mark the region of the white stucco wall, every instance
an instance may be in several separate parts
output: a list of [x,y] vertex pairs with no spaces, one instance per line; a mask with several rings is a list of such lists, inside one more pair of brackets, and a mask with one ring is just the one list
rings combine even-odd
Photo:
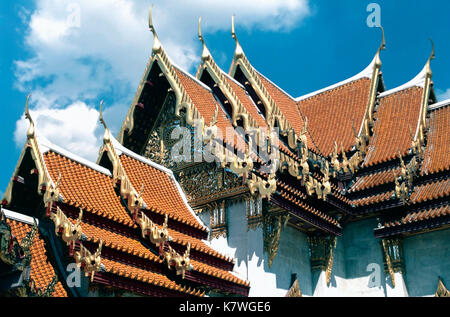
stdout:
[[[263,228],[257,228],[247,232],[246,207],[245,202],[237,202],[227,205],[228,236],[211,240],[211,245],[220,252],[234,258],[236,262],[234,270],[243,278],[249,280],[251,287],[249,296],[284,296],[289,288],[292,274],[296,274],[303,296],[368,296],[372,297],[419,296],[431,296],[436,291],[438,275],[450,284],[450,229],[405,238],[403,244],[406,272],[405,276],[400,273],[395,273],[395,287],[393,287],[389,275],[384,273],[383,255],[380,240],[375,238],[373,231],[377,224],[376,218],[367,219],[349,223],[344,228],[342,237],[339,237],[334,252],[334,259],[330,285],[326,285],[325,272],[311,272],[308,241],[305,234],[288,226],[283,229],[279,249],[271,268],[268,267],[267,255],[263,249]],[[200,216],[205,223],[209,223],[209,213]]]

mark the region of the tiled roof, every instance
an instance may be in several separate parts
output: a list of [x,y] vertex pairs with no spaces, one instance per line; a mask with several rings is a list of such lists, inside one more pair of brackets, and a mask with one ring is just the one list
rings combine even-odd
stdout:
[[263,84],[267,91],[287,120],[295,130],[296,134],[299,134],[302,130],[304,123],[303,119],[298,109],[296,101],[264,76],[259,73],[259,76]]
[[194,216],[182,198],[173,179],[163,171],[157,169],[149,165],[139,161],[125,154],[121,154],[120,160],[130,181],[135,189],[139,190],[144,183],[142,197],[147,206],[147,209],[163,214],[167,214],[171,217],[196,228],[203,229],[203,227]]
[[202,296],[205,294],[198,291],[192,290],[185,287],[181,286],[174,282],[169,279],[164,275],[137,268],[133,266],[104,258],[102,258],[102,263],[105,267],[106,271],[110,273],[146,283],[156,286],[163,287],[172,290],[184,293],[188,295]]
[[61,179],[59,187],[60,192],[64,198],[65,203],[76,207],[80,207],[85,210],[127,225],[131,225],[132,221],[120,200],[114,189],[113,179],[109,176],[92,169],[59,154],[49,151],[44,154],[44,160],[51,178],[56,182],[60,173]]
[[381,193],[373,194],[360,198],[355,199],[351,201],[352,204],[357,207],[365,206],[385,201],[391,199],[395,193],[394,190],[383,192]]
[[320,219],[329,223],[335,226],[339,227],[339,224],[337,220],[330,216],[311,206],[304,202],[302,196],[304,195],[296,195],[294,189],[290,188],[290,186],[286,186],[287,189],[279,189],[280,196],[290,202],[305,210],[313,215],[320,218]]
[[225,72],[225,78],[235,93],[237,97],[241,103],[251,116],[257,123],[261,127],[265,127],[267,126],[266,122],[264,118],[251,98],[246,91],[245,88],[240,85],[230,78],[228,76]]
[[450,106],[448,105],[441,108],[439,108],[430,112],[429,127],[427,135],[427,143],[424,160],[422,164],[421,174],[431,174],[450,169]]
[[[81,207],[83,210],[118,223],[120,225],[136,229],[137,234],[139,231],[114,190],[112,177],[81,164],[54,152],[49,151],[44,154],[44,159],[52,179],[57,179],[60,172],[61,178],[59,189],[61,194],[64,198],[64,202],[75,207]],[[144,183],[144,191],[142,196],[150,212],[170,215],[171,219],[177,219],[181,222],[199,229],[203,228],[181,197],[174,180],[163,171],[141,162],[125,154],[121,154],[120,159],[126,173],[133,185],[138,189]],[[158,263],[163,261],[140,243],[137,237],[130,237],[105,229],[101,229],[98,224],[93,225],[82,221],[82,228],[83,232],[89,240],[97,244],[101,238],[105,246],[127,254],[132,255]],[[228,262],[232,261],[211,248],[198,239],[169,228],[169,234],[174,238],[173,242],[185,246],[189,241],[193,249],[208,255]],[[225,270],[193,260],[193,262],[198,264],[199,272],[241,285],[248,286],[246,282],[237,278]],[[114,267],[110,266],[108,271],[119,272]],[[140,272],[140,268],[134,268],[135,272]],[[139,276],[148,276],[141,272]]]
[[[31,260],[31,265],[30,278],[35,281],[35,286],[43,290],[45,290],[56,274],[54,269],[47,256],[47,252],[45,248],[44,240],[40,236],[39,232],[36,232],[31,248],[30,248],[32,257]],[[27,233],[32,230],[32,226],[28,224],[15,220],[7,219],[7,223],[10,225],[12,233],[20,243]],[[67,294],[60,281],[57,282],[52,297],[67,297]]]
[[[154,254],[144,246],[135,238],[129,237],[86,223],[82,223],[81,225],[83,233],[86,235],[87,240],[97,244],[101,239],[104,247],[108,247],[124,253],[138,257],[158,264],[166,265],[164,261]],[[249,283],[236,277],[227,271],[196,260],[191,256],[191,265],[193,266],[193,270],[240,285],[247,286]],[[183,245],[187,245],[187,241],[191,242],[191,247],[207,254],[214,256],[218,256],[218,253],[199,240],[177,232],[173,230],[169,229],[169,235],[173,238],[172,243],[178,243]],[[112,263],[111,270],[114,272],[113,267],[117,262]],[[71,219],[74,224],[77,219]],[[102,256],[102,264],[104,258]],[[129,263],[128,266],[132,267]],[[135,268],[140,270],[140,268]]]
[[403,157],[411,147],[412,138],[410,132],[414,134],[417,128],[422,100],[423,88],[417,87],[413,87],[390,94],[379,99],[379,106],[375,116],[376,121],[374,127],[374,133],[369,142],[369,146],[367,155],[364,161],[364,166],[369,166],[397,158],[399,150]]
[[373,172],[373,173],[366,174],[359,176],[357,176],[355,181],[350,188],[349,192],[354,192],[363,190],[389,183],[394,182],[394,172],[397,176],[399,170],[398,166],[397,168],[389,168]]
[[367,105],[371,84],[371,79],[367,78],[362,78],[302,100],[298,104],[302,112],[303,116],[308,118],[308,129],[315,143],[323,155],[327,156],[333,152],[334,148],[334,142],[342,143],[345,151],[350,150],[355,144],[355,139],[352,127],[352,121],[357,134],[358,133],[364,117]]
[[450,178],[429,182],[415,186],[413,192],[410,197],[410,201],[413,203],[420,203],[422,202],[440,198],[450,195]]
[[384,225],[386,228],[413,223],[419,222],[425,220],[432,219],[445,216],[450,214],[450,208],[447,204],[439,207],[430,208],[422,210],[410,212],[406,215],[396,220],[390,220],[385,222]]
[[217,102],[212,92],[204,87],[198,82],[177,68],[174,68],[181,83],[197,109],[205,120],[205,124],[208,125],[213,120],[217,104],[218,110],[217,123],[217,127],[222,133],[224,140],[229,144],[244,152],[246,147],[242,147],[244,141],[239,142],[240,136],[235,131],[230,121],[221,106]]

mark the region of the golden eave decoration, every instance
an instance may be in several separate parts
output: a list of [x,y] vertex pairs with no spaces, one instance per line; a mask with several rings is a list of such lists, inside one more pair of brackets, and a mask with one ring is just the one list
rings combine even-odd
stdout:
[[82,236],[81,222],[82,220],[83,211],[80,207],[79,217],[74,225],[61,210],[58,206],[56,213],[51,212],[50,219],[54,222],[55,228],[55,235],[61,236],[62,240],[69,246],[69,253],[71,254],[74,247],[76,241],[80,240]]
[[[27,140],[17,164],[12,178],[17,175],[27,149],[30,149],[30,153],[35,164],[36,169],[31,171],[31,173],[38,173],[38,184],[37,193],[40,195],[44,195],[44,203],[47,208],[51,207],[52,201],[62,200],[63,198],[60,194],[58,188],[59,180],[55,186],[46,167],[42,153],[39,147],[39,143],[36,136],[36,130],[34,122],[29,111],[29,101],[31,94],[27,96],[25,108],[25,118],[29,120],[30,125],[27,131]],[[13,186],[14,186],[13,181],[11,180],[5,192],[3,200],[8,204],[11,203]]]
[[[102,108],[103,100],[100,104],[99,117],[100,122],[102,123],[105,129],[104,139],[103,140],[104,144],[99,153],[106,152],[109,159],[112,164],[113,168],[113,179],[115,186],[120,185],[120,192],[122,196],[127,202],[127,206],[131,213],[135,216],[140,209],[145,208],[145,204],[142,197],[143,187],[141,188],[141,192],[139,193],[135,190],[124,169],[121,162],[119,157],[116,152],[110,132],[103,118]],[[102,158],[100,154],[99,159]]]
[[237,126],[237,122],[240,118],[243,123],[243,127],[245,131],[249,131],[251,128],[256,129],[260,127],[242,104],[229,83],[225,75],[215,62],[207,47],[201,31],[201,16],[199,19],[199,27],[198,36],[203,45],[202,58],[202,63],[199,67],[196,76],[199,80],[204,70],[208,71],[215,82],[220,88],[229,102],[232,108],[232,122],[235,127]]
[[101,258],[102,242],[100,239],[99,245],[95,253],[93,254],[86,248],[80,243],[80,250],[75,252],[74,257],[76,263],[79,268],[83,268],[85,272],[86,277],[90,277],[90,281],[92,282],[95,273],[101,271]]
[[162,253],[167,262],[168,268],[174,267],[177,275],[181,275],[184,280],[186,270],[187,271],[192,269],[190,262],[190,243],[188,243],[184,254],[182,255],[178,254],[172,247],[166,246],[167,250],[166,251],[163,244],[163,249]]
[[[251,85],[255,90],[264,105],[266,112],[266,121],[268,126],[271,127],[275,126],[275,120],[278,120],[278,127],[280,128],[281,134],[285,135],[289,132],[293,132],[294,130],[285,117],[263,84],[258,74],[246,57],[238,40],[235,30],[234,16],[232,16],[232,36],[236,43],[236,48],[229,74],[232,76],[239,65]],[[289,142],[290,146],[295,144],[295,142]]]
[[166,213],[164,224],[161,229],[154,223],[141,211],[141,215],[137,217],[136,222],[141,228],[142,237],[148,237],[152,243],[158,247],[171,239],[168,232],[168,217]]

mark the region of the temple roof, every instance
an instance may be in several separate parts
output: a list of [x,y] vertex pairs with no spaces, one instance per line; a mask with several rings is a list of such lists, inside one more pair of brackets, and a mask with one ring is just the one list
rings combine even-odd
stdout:
[[[38,230],[35,234],[30,248],[31,254],[31,262],[30,279],[35,282],[35,287],[43,291],[45,291],[57,274],[47,254],[44,241]],[[8,210],[4,209],[2,210],[6,218],[6,223],[10,226],[11,232],[20,244],[24,238],[33,228],[34,221],[33,218]],[[50,295],[53,297],[67,297],[67,293],[60,281],[58,281]]]
[[[121,193],[124,185],[131,189],[142,187],[140,195],[143,200],[143,207],[137,217],[143,217],[159,230],[167,228],[170,242],[163,247],[171,252],[184,253],[189,248],[191,270],[186,273],[186,280],[193,281],[197,284],[210,285],[228,292],[244,295],[248,293],[248,283],[229,272],[233,267],[233,261],[211,248],[204,240],[207,236],[207,229],[189,206],[186,198],[171,171],[146,159],[121,146],[106,129],[104,144],[113,144],[112,148],[105,147],[101,148],[99,161],[111,170],[81,158],[53,144],[44,138],[37,137],[34,131],[29,136],[30,146],[36,150],[42,158],[43,167],[51,182],[51,186],[60,195],[47,212],[62,212],[73,225],[77,224],[78,209],[84,211],[80,225],[83,236],[83,243],[94,251],[99,243],[103,244],[101,259],[104,270],[96,273],[94,282],[115,286],[116,278],[134,279],[144,284],[143,288],[137,291],[148,295],[166,291],[201,296],[205,293],[195,288],[188,288],[166,276],[163,260],[141,241],[141,231],[124,200],[128,200],[129,207],[131,197],[122,197]],[[112,162],[106,163],[101,154],[113,150],[113,155],[108,157]],[[147,290],[145,285],[151,285],[155,289]],[[167,215],[168,223],[163,224],[165,215]],[[114,162],[115,154],[119,160]],[[47,192],[51,188],[43,187]],[[123,169],[118,171],[119,164]]]
[[354,130],[358,133],[365,115],[371,86],[371,79],[366,77],[361,77],[324,91],[299,100],[298,104],[304,116],[308,118],[308,129],[315,143],[323,155],[328,156],[333,152],[335,142],[338,142],[338,146],[342,145],[345,152],[349,151],[355,144],[355,139]]
[[429,130],[427,136],[427,146],[425,150],[425,155],[420,174],[425,175],[449,170],[450,166],[450,162],[449,158],[450,154],[450,100],[445,100],[445,101],[438,103],[429,106]]
[[415,86],[399,90],[379,97],[379,106],[375,116],[374,132],[369,142],[368,152],[363,164],[365,166],[369,166],[385,162],[399,157],[399,151],[402,156],[406,155],[411,146],[412,138],[410,134],[416,132],[419,122],[424,90],[421,87]]

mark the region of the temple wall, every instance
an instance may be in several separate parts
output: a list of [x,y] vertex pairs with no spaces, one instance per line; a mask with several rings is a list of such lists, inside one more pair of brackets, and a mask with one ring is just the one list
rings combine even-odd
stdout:
[[[227,206],[228,236],[213,239],[210,244],[219,251],[234,258],[236,262],[234,270],[243,278],[249,280],[251,284],[249,296],[284,296],[289,288],[292,274],[296,274],[303,296],[368,296],[372,297],[385,296],[431,296],[436,292],[438,277],[440,275],[446,284],[450,283],[450,229],[413,236],[403,239],[403,246],[406,274],[395,273],[395,288],[392,284],[389,275],[384,273],[383,253],[380,240],[374,237],[373,229],[378,225],[375,218],[348,223],[344,229],[342,237],[338,238],[334,254],[333,268],[329,287],[327,286],[325,272],[311,272],[308,243],[306,235],[288,226],[283,229],[279,248],[271,268],[268,267],[267,255],[264,251],[263,232],[262,226],[247,232],[246,207],[244,202],[235,202]],[[199,215],[205,223],[209,223],[209,214]]]
[[[278,252],[271,267],[269,269],[267,255],[264,251],[263,229],[260,227],[247,231],[246,208],[245,202],[232,202],[227,207],[228,235],[227,239],[223,237],[216,238],[211,241],[211,245],[217,250],[234,258],[236,262],[234,271],[244,278],[249,280],[251,285],[249,296],[285,296],[290,286],[292,274],[296,274],[301,290],[304,295],[312,295],[311,282],[311,275],[308,244],[306,237],[303,233],[289,227],[284,228],[281,235],[281,240]],[[207,223],[206,219],[210,215],[201,215],[202,219]]]
[[442,278],[447,288],[450,286],[450,228],[446,230],[431,232],[413,236],[403,239],[403,245],[406,275],[405,279],[410,296],[434,296],[438,283],[438,275]]

